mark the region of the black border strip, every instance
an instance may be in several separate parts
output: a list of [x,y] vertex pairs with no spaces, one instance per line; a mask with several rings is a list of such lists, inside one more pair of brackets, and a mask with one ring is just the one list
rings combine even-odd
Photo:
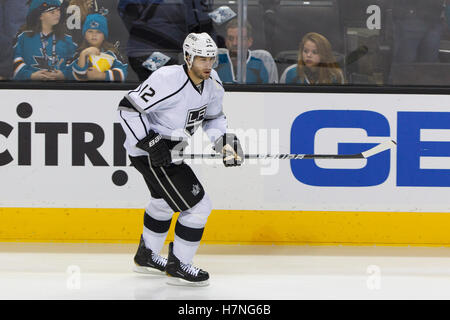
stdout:
[[[292,93],[296,92],[313,93],[351,93],[374,94],[426,94],[443,95],[450,94],[450,83],[448,87],[434,86],[396,86],[352,85],[326,86],[319,85],[313,86],[300,86],[276,84],[266,85],[253,85],[247,84],[243,85],[233,84],[224,84],[225,91],[230,92],[269,92]],[[112,91],[116,90],[127,91],[133,90],[140,85],[140,82],[116,83],[88,82],[32,82],[0,81],[0,90],[71,90],[94,91],[104,90],[105,91]]]

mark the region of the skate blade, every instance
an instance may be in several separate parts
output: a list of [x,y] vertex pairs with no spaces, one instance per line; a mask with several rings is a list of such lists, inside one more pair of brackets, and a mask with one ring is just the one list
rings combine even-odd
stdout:
[[197,287],[201,287],[208,286],[209,284],[209,280],[202,281],[198,282],[193,282],[189,281],[179,278],[168,276],[167,282],[166,283],[170,285],[177,286]]
[[165,272],[152,268],[148,267],[140,266],[135,265],[133,269],[134,272],[144,274],[156,275],[160,276],[165,275]]

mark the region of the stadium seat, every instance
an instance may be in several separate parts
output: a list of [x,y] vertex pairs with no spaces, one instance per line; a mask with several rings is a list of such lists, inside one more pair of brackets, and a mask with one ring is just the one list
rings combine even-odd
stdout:
[[404,85],[411,86],[409,85],[424,86],[447,86],[450,82],[450,63],[413,63],[411,64],[393,64],[391,70],[392,85]]
[[315,32],[322,34],[330,41],[334,51],[342,53],[344,45],[342,28],[339,17],[339,11],[336,0],[319,1],[319,0],[308,1],[288,0],[282,0],[276,8],[276,17],[273,28],[273,35],[271,35],[270,51],[276,54],[283,51],[293,50],[297,50],[301,40],[306,33]]
[[[342,25],[344,34],[344,52],[347,59],[345,70],[348,82],[355,84],[363,84],[376,83],[372,77],[374,73],[382,74],[383,82],[386,82],[389,71],[391,58],[392,27],[391,14],[391,0],[338,0]],[[380,9],[380,29],[369,30],[367,26],[367,20],[372,13],[367,13],[368,6],[377,5]]]
[[268,50],[277,58],[275,59],[280,74],[284,71],[286,67],[297,61],[297,54],[299,45],[304,35],[310,32],[316,32],[322,34],[330,41],[334,53],[338,60],[342,60],[344,49],[344,40],[342,27],[340,22],[339,9],[335,0],[320,1],[318,0],[309,1],[287,0],[281,0],[279,4],[275,7],[275,13],[273,21],[272,31],[267,35],[268,43]]

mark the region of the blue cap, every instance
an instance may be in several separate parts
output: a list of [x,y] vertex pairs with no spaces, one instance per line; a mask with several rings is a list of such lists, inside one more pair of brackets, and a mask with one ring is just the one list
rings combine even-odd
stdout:
[[58,0],[32,0],[32,1],[29,7],[28,14],[29,16],[34,10],[39,10],[39,13],[41,13],[55,9],[60,7],[62,3]]
[[87,30],[89,29],[100,30],[104,35],[106,40],[107,37],[108,39],[108,29],[107,18],[100,14],[95,13],[97,14],[91,14],[87,16],[83,26],[82,32],[83,36],[84,37]]

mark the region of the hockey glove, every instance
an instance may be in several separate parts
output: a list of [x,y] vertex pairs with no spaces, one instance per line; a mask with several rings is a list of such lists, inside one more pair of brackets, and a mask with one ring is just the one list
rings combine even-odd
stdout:
[[149,153],[150,164],[157,167],[166,166],[170,165],[172,160],[170,150],[166,142],[160,134],[152,130],[150,130],[149,134],[144,138],[137,143],[135,146]]
[[222,154],[225,167],[234,166],[240,166],[244,161],[244,156],[243,151],[238,138],[234,134],[226,133],[215,142],[214,149],[217,152]]

